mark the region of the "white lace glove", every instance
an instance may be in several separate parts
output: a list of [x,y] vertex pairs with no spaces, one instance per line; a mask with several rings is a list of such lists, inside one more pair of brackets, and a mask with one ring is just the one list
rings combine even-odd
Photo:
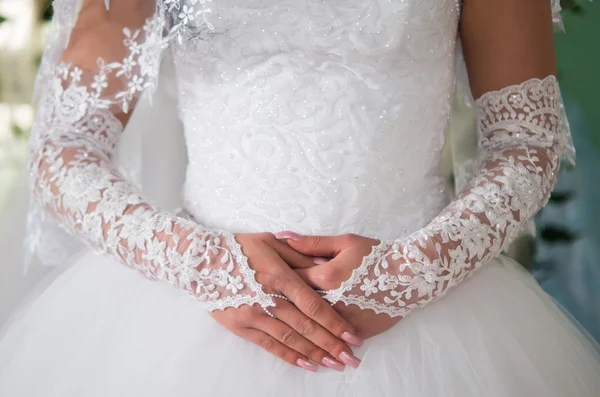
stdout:
[[[182,17],[177,13],[181,3],[148,1],[131,4],[118,4],[109,12],[102,0],[89,1],[79,14],[75,1],[55,2],[56,26],[40,74],[43,92],[31,139],[31,176],[35,201],[56,217],[64,229],[82,238],[98,251],[110,255],[154,280],[162,280],[184,290],[203,303],[208,310],[258,303],[264,309],[274,305],[273,298],[263,292],[232,234],[208,230],[193,222],[157,209],[140,195],[136,187],[119,173],[114,164],[117,143],[123,131],[123,125],[142,92],[153,85],[157,75],[160,50],[167,39],[163,34],[175,35],[202,12],[187,9],[189,15]],[[56,64],[51,62],[57,48],[61,53]],[[180,17],[178,21],[167,20],[166,14]],[[68,43],[66,51],[59,45]]]
[[555,76],[549,76],[543,80],[535,79],[483,95],[477,102],[480,151],[482,155],[478,173],[462,194],[428,225],[406,238],[394,241],[385,241],[374,247],[372,252],[339,288],[325,293],[325,299],[333,303],[342,302],[394,316],[404,316],[414,309],[420,307],[441,296],[478,268],[499,254],[547,201],[555,181],[564,144],[561,126],[560,92]]

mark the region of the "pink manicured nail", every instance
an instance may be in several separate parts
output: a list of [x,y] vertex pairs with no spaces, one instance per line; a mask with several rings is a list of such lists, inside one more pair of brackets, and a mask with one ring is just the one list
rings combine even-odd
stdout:
[[303,368],[307,370],[312,372],[316,372],[318,371],[318,367],[316,364],[306,361],[302,359],[298,359],[297,362],[298,365]]
[[361,360],[346,352],[342,352],[344,353],[341,353],[339,358],[343,363],[348,365],[354,368],[359,368],[357,367],[361,364]]
[[355,346],[361,346],[364,342],[364,341],[355,335],[349,332],[344,332],[342,335],[342,339],[346,342]]
[[285,240],[289,239],[295,241],[299,241],[302,236],[296,233],[289,231],[283,231],[275,234],[275,237],[280,240]]
[[325,357],[322,361],[322,363],[326,366],[342,373],[345,368],[345,366],[341,363],[331,358],[327,357]]
[[313,262],[318,265],[320,265],[324,264],[328,262],[328,260],[324,258],[317,257],[313,259]]

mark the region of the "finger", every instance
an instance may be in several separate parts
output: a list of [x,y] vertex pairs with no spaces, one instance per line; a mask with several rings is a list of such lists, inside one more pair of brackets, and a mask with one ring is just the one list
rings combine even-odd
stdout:
[[344,236],[302,236],[290,231],[285,231],[275,234],[276,238],[282,240],[287,240],[287,243],[294,249],[303,254],[318,257],[335,257],[345,246],[345,240]]
[[319,263],[314,261],[321,258],[313,258],[305,255],[297,251],[284,242],[278,242],[273,244],[273,248],[288,265],[292,268],[308,268],[316,266]]
[[321,278],[321,272],[315,271],[315,269],[307,268],[309,269],[293,269],[299,276],[302,280],[312,288],[316,290],[325,290],[329,288],[324,287]]
[[352,268],[346,265],[351,258],[344,258],[348,256],[343,253],[321,266],[313,267],[312,268],[294,269],[297,275],[307,284],[312,288],[318,290],[330,290],[340,288],[342,280],[347,280],[351,277]]
[[[313,320],[309,318],[301,312],[292,304],[288,302],[283,302],[270,310],[277,316],[279,325],[285,323],[285,326],[295,331],[297,336],[307,341],[314,350],[306,351],[301,347],[289,346],[306,355],[314,361],[322,364],[339,371],[343,370],[344,366],[340,361],[335,359],[341,357],[343,353],[347,353],[349,356],[353,357],[352,349],[345,343],[333,335]],[[288,332],[288,338],[292,337]]]
[[[299,333],[279,318],[273,319],[268,317],[259,323],[261,324],[256,328],[270,335],[286,346],[307,357],[314,362],[329,366],[339,371],[344,370],[344,365],[333,358],[330,354],[313,343]],[[289,312],[294,310],[292,305],[286,302],[286,310],[278,305],[277,313]],[[344,351],[352,353],[350,349],[346,346],[345,350],[341,350],[340,354]],[[301,314],[296,307],[295,312]],[[338,364],[332,366],[331,363]],[[341,341],[340,344],[344,345]]]
[[315,321],[337,337],[355,346],[359,346],[364,342],[357,337],[355,329],[338,313],[316,292],[299,278],[300,277],[292,270],[283,274],[285,275],[275,280],[273,287],[286,297],[307,316]]
[[307,357],[285,345],[266,333],[260,330],[248,328],[241,333],[241,336],[245,339],[257,345],[270,353],[294,366],[300,367],[308,370],[315,373],[319,368],[314,363],[310,363]]

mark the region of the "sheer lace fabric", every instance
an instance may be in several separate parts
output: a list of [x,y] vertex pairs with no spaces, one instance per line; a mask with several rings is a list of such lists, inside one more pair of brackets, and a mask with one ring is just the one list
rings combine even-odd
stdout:
[[[188,292],[209,310],[257,303],[264,308],[273,305],[272,298],[264,294],[232,233],[209,230],[187,219],[159,210],[141,196],[137,188],[117,170],[114,161],[117,144],[130,111],[142,93],[155,86],[161,49],[173,38],[180,38],[190,25],[203,25],[204,1],[194,1],[189,5],[182,5],[180,1],[115,3],[107,10],[103,0],[94,0],[86,3],[81,9],[76,23],[69,37],[68,44],[58,64],[46,63],[40,75],[45,79],[38,113],[31,141],[31,175],[36,203],[54,216],[63,229],[82,238],[97,251],[110,255],[154,280],[162,280]],[[80,5],[66,1],[56,3],[57,20],[65,22]]]
[[441,296],[478,268],[499,254],[546,202],[554,184],[565,142],[561,124],[559,89],[555,76],[550,76],[542,80],[535,79],[495,92],[489,92],[477,100],[480,159],[479,172],[462,194],[425,227],[404,239],[383,242],[376,246],[350,278],[337,289],[326,293],[325,298],[333,303],[342,302],[394,316],[405,316],[411,311]]

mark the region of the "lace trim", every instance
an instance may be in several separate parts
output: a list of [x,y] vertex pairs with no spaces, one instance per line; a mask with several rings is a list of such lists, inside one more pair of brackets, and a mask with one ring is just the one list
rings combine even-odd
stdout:
[[558,85],[553,75],[542,80],[535,79],[494,92],[486,93],[478,102],[480,144],[484,155],[477,175],[464,192],[427,226],[406,238],[391,242],[383,242],[374,248],[361,264],[339,288],[324,294],[331,303],[341,302],[393,316],[403,316],[441,296],[499,253],[547,201],[554,184],[563,148]]
[[372,247],[371,253],[364,258],[359,268],[353,270],[350,278],[342,283],[342,285],[337,289],[332,291],[328,291],[322,296],[331,303],[335,303],[343,299],[343,291],[347,291],[350,290],[362,282],[363,278],[368,274],[371,269],[375,264],[380,262],[382,256],[388,249],[390,245],[386,242],[382,241],[377,245]]
[[520,85],[508,86],[497,92],[490,93],[481,97],[476,103],[479,111],[478,126],[480,133],[480,148],[490,151],[514,144],[515,139],[550,148],[561,135],[560,113],[556,111],[559,107],[558,100],[560,94],[555,76],[549,76],[544,79],[532,79]]
[[255,296],[252,300],[235,302],[233,301],[229,302],[224,306],[215,307],[214,309],[223,309],[229,307],[238,307],[244,304],[252,305],[256,303],[260,305],[263,309],[276,306],[272,294],[266,294],[263,290],[263,286],[256,281],[255,272],[248,264],[248,258],[243,254],[241,245],[238,243],[233,234],[222,231],[221,232],[225,237],[234,259],[238,266],[241,274],[246,281],[249,287],[255,295]]

